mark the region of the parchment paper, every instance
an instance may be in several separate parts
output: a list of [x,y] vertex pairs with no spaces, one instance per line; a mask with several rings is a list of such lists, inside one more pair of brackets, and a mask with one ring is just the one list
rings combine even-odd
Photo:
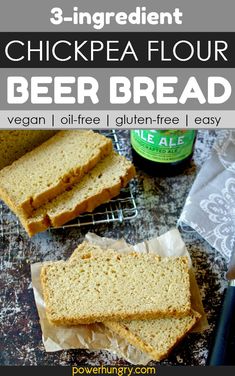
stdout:
[[[48,322],[45,311],[45,304],[43,299],[40,278],[40,272],[42,263],[31,264],[32,282],[35,300],[41,324],[43,343],[47,352],[52,352],[62,350],[71,349],[108,350],[124,358],[131,363],[136,364],[147,364],[151,359],[148,355],[140,351],[112,332],[102,324],[84,325],[73,327],[58,327],[53,326]],[[173,229],[158,237],[156,237],[148,241],[132,246],[126,243],[125,239],[117,240],[100,237],[92,233],[88,233],[84,239],[94,244],[99,245],[104,249],[111,248],[120,252],[129,252],[134,250],[142,253],[149,252],[157,254],[161,256],[180,256],[187,255],[191,266],[191,260],[184,243],[177,229]],[[190,269],[190,276],[192,303],[194,309],[202,314],[202,318],[194,328],[193,331],[200,332],[208,328],[207,319],[202,304],[198,286],[192,269]]]

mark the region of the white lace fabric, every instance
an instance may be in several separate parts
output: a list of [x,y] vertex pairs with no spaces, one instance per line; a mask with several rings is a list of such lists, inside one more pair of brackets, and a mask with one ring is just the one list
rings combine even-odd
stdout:
[[215,142],[210,158],[205,162],[196,178],[194,183],[187,198],[181,215],[179,219],[179,224],[185,224],[195,230],[228,260],[235,245],[235,131],[228,130],[220,132]]

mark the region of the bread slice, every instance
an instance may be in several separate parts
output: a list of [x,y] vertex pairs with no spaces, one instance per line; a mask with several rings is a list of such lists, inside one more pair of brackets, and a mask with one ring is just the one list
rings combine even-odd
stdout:
[[[176,317],[166,318],[160,318],[152,320],[135,320],[129,321],[125,320],[117,322],[113,321],[109,321],[102,323],[106,326],[136,347],[144,352],[148,353],[153,360],[159,361],[167,357],[173,348],[188,332],[195,324],[201,316],[200,314],[193,310],[192,310],[189,315],[180,318]],[[106,253],[110,255],[115,254],[116,251],[109,249],[103,250],[98,246],[87,242],[83,242],[74,250],[68,262],[75,261],[82,257],[85,253],[89,251],[93,253],[100,254]]]
[[45,230],[50,227],[58,227],[75,218],[80,214],[86,212],[91,212],[98,206],[108,201],[120,193],[121,188],[125,187],[130,180],[135,176],[135,169],[131,162],[124,157],[114,152],[97,164],[95,168],[88,173],[80,182],[73,186],[70,190],[63,193],[51,201],[35,211],[31,217],[26,219],[20,215],[20,219],[23,225],[30,236]]
[[63,192],[69,187],[77,182],[103,158],[111,152],[112,148],[112,141],[98,133],[92,131],[80,130],[69,131],[61,131],[38,147],[23,156],[11,165],[6,167],[0,171],[0,198],[16,213],[26,218],[31,215],[34,209],[39,207],[48,201]]
[[171,318],[160,318],[152,320],[138,320],[126,321],[124,320],[119,322],[109,321],[104,322],[105,326],[106,326],[126,340],[131,344],[137,348],[148,354],[151,358],[153,360],[159,361],[167,357],[171,351],[184,337],[199,319],[201,315],[195,311],[191,311],[191,313],[185,317]]
[[171,258],[162,258],[148,254],[120,254],[110,255],[94,253],[89,250],[87,254],[83,253],[82,257],[70,262],[56,263],[43,266],[41,272],[41,279],[47,314],[49,321],[56,325],[73,325],[127,319],[150,319],[160,317],[178,317],[185,316],[189,313],[191,308],[189,282],[188,261],[187,257]]
[[71,255],[68,260],[68,262],[76,262],[76,260],[80,260],[82,257],[86,257],[88,254],[93,256],[94,255],[107,255],[111,257],[116,255],[117,253],[118,252],[112,249],[107,249],[103,250],[100,246],[93,244],[87,241],[83,241],[82,243],[78,245]]
[[0,133],[0,170],[6,166],[11,164],[25,154],[38,146],[53,136],[57,133],[57,131],[49,130],[45,131],[45,130],[2,130]]

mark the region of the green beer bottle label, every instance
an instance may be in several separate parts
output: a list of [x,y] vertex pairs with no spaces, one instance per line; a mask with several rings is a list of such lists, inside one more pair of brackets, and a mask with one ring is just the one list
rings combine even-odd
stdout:
[[137,153],[141,156],[149,160],[156,162],[164,163],[168,163],[177,162],[183,160],[189,156],[192,152],[194,143],[195,135],[195,130],[132,130],[131,133],[131,142],[132,146]]

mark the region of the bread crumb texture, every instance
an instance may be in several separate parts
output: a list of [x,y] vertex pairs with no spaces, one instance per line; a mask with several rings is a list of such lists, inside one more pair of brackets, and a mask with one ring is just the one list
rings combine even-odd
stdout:
[[155,318],[165,316],[186,316],[190,310],[190,295],[189,284],[188,261],[186,257],[174,258],[162,258],[151,255],[135,254],[99,254],[91,251],[83,254],[81,258],[73,261],[42,266],[41,277],[48,318],[51,322],[60,325],[73,325],[84,323],[102,322],[107,320],[140,319]]
[[0,131],[0,170],[6,166],[9,165],[21,157],[25,154],[41,144],[51,137],[55,135],[58,131],[46,130],[48,131],[40,130],[5,130]]

